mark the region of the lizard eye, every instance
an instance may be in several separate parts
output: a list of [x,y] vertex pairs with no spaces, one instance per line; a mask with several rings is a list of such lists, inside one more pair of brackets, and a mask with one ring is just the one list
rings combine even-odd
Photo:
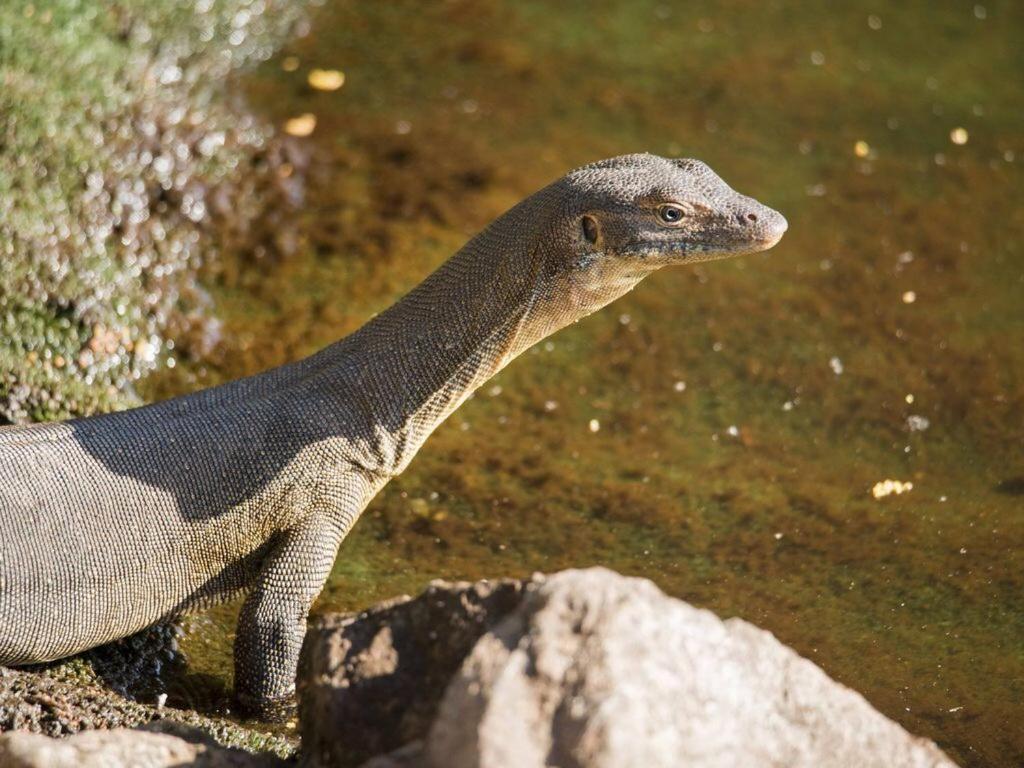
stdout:
[[664,223],[672,225],[677,224],[682,221],[686,214],[682,207],[674,204],[665,204],[659,207],[658,212],[659,219]]

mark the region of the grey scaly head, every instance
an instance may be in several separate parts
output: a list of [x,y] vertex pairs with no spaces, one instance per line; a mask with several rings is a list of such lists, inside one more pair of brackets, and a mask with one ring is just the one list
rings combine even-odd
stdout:
[[405,468],[432,431],[482,383],[533,343],[615,299],[657,268],[767,249],[780,239],[787,225],[780,214],[732,190],[701,162],[632,154],[580,168],[524,200],[481,232],[400,301],[352,334],[310,357],[228,384],[142,408],[70,422],[0,430],[0,664],[23,664],[55,659],[132,634],[149,625],[245,593],[235,643],[235,683],[240,703],[257,713],[276,714],[290,705],[307,613],[331,570],[338,546],[375,493]]
[[567,175],[564,183],[576,194],[582,237],[595,253],[655,266],[703,261],[764,250],[776,244],[788,227],[782,215],[751,198],[735,192],[703,162],[690,159],[666,159],[645,153],[619,157],[586,166]]
[[[541,274],[533,314],[535,328],[513,346],[515,354],[544,336],[620,297],[651,273],[664,266],[702,262],[766,250],[778,242],[789,226],[782,214],[732,189],[701,160],[671,159],[649,154],[631,154],[608,159],[578,168],[522,203],[532,213],[531,244],[530,252],[544,262],[535,268]],[[516,208],[506,216],[518,219]]]

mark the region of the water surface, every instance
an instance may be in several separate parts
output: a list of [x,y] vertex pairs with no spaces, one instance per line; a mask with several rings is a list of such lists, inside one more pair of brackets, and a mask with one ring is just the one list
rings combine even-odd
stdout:
[[[431,578],[472,579],[599,564],[652,579],[670,594],[765,627],[913,732],[930,736],[965,766],[1024,764],[1024,617],[1021,606],[1024,529],[1024,98],[1024,7],[1010,2],[958,3],[638,2],[361,2],[338,0],[321,9],[309,35],[237,87],[260,111],[277,123],[308,112],[316,115],[308,196],[284,247],[239,254],[207,279],[224,323],[224,347],[213,362],[180,366],[151,386],[151,398],[186,391],[299,358],[347,333],[401,296],[494,216],[572,166],[609,155],[642,150],[704,159],[732,185],[786,214],[791,231],[771,253],[660,272],[613,306],[552,338],[509,367],[441,427],[406,473],[379,494],[343,547],[317,611],[347,610],[423,586]],[[232,607],[197,618],[185,646],[196,672],[228,685]],[[340,69],[344,87],[321,93],[305,84],[310,68]],[[886,479],[912,484],[912,490],[876,499],[871,489]]]

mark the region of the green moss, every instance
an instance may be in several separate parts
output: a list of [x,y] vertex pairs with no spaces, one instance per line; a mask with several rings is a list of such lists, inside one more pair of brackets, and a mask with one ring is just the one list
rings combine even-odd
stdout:
[[172,356],[175,331],[202,323],[204,304],[193,283],[196,268],[217,243],[209,233],[215,191],[240,208],[237,169],[266,144],[268,128],[225,106],[223,79],[240,66],[268,55],[297,18],[302,3],[260,4],[269,12],[261,16],[247,0],[223,0],[201,12],[184,0],[156,3],[128,0],[109,5],[75,0],[4,3],[0,11],[0,255],[0,416],[9,421],[53,419],[136,402],[130,384]]

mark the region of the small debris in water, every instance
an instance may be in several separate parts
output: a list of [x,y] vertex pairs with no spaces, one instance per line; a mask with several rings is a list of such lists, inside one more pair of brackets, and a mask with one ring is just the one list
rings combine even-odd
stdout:
[[913,489],[913,482],[903,482],[890,479],[886,479],[875,484],[871,492],[874,498],[879,499],[886,497],[893,494],[900,495]]
[[318,69],[312,69],[309,73],[307,79],[308,83],[313,89],[324,91],[334,91],[340,89],[345,81],[345,77],[344,73],[338,70]]
[[844,370],[843,364],[839,357],[834,356],[830,359],[829,364],[835,375],[838,376],[842,374]]
[[740,433],[739,428],[735,425],[730,425],[727,430],[727,433],[732,437],[739,437]]
[[867,22],[869,28],[876,31],[882,28],[882,21],[880,17],[876,15],[869,15]]
[[503,390],[502,385],[494,385],[489,389],[488,394],[492,397],[496,397],[502,394]]
[[790,411],[795,407],[795,403],[791,400],[788,400],[782,404],[782,409],[787,412]]
[[924,416],[912,415],[907,418],[907,426],[911,432],[920,431],[924,431],[928,429],[930,425],[930,420]]
[[780,540],[783,538],[784,534],[781,532],[777,532],[773,535],[776,540]]
[[316,116],[311,113],[305,113],[301,115],[287,120],[284,125],[284,132],[295,137],[307,137],[311,135],[316,128],[317,120]]
[[968,142],[969,136],[968,131],[962,127],[955,127],[950,133],[950,140],[956,145],[964,145]]
[[548,412],[552,412],[558,408],[558,403],[553,400],[547,400],[544,404],[544,410]]
[[282,69],[287,72],[294,72],[299,68],[300,62],[299,58],[295,56],[287,56],[282,61]]
[[913,394],[908,393],[905,397],[905,402],[908,404],[912,404],[915,400],[915,398]]
[[684,392],[687,387],[685,381],[679,380],[674,383],[673,387],[674,391],[679,392]]
[[903,303],[908,304],[913,304],[916,300],[916,292],[911,290],[903,293],[902,298]]
[[600,422],[596,419],[590,419],[588,426],[590,433],[597,433],[600,429]]
[[854,145],[854,154],[860,158],[867,158],[871,153],[871,147],[866,141],[858,140]]
[[815,50],[811,52],[810,57],[811,63],[816,66],[822,66],[825,62],[825,56],[823,52]]

